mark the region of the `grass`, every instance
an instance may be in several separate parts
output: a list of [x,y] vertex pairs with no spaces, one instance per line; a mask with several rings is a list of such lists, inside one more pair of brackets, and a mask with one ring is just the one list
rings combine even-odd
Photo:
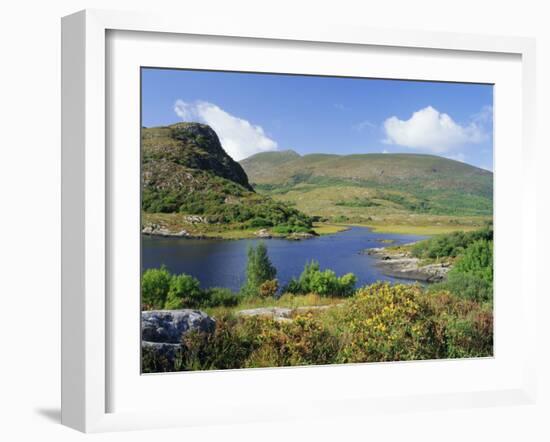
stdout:
[[[379,198],[379,193],[375,189],[349,186],[335,186],[319,187],[302,184],[283,194],[269,193],[276,200],[289,203],[294,207],[310,216],[320,216],[329,220],[327,227],[316,232],[320,234],[337,232],[336,227],[350,225],[370,227],[374,232],[422,235],[435,235],[459,230],[468,231],[477,229],[484,225],[487,221],[493,218],[489,215],[469,215],[465,212],[460,214],[444,214],[424,213],[412,211],[391,200]],[[341,205],[342,195],[346,195],[349,201],[371,201],[374,205],[364,206],[351,204],[347,205]]]
[[360,224],[363,226],[371,228],[373,232],[381,233],[404,234],[427,236],[449,233],[462,230],[463,231],[472,231],[478,229],[480,225],[463,225],[457,226],[456,224],[426,225],[389,224],[383,223],[385,224]]
[[243,298],[238,305],[231,307],[216,307],[202,309],[208,314],[214,317],[234,313],[241,310],[272,307],[292,308],[331,305],[336,305],[345,301],[342,297],[330,297],[320,296],[316,294],[298,295],[287,293],[278,298],[262,298],[258,297],[250,298]]
[[343,231],[348,230],[348,226],[344,225],[335,224],[321,223],[315,223],[313,224],[314,230],[317,234],[322,236],[324,235],[328,235],[338,233]]

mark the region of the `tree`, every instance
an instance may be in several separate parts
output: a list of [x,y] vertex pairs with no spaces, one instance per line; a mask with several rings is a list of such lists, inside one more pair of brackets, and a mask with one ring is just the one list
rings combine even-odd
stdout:
[[149,269],[144,272],[142,276],[141,286],[142,292],[142,299],[141,301],[144,309],[163,309],[169,289],[171,279],[171,275],[164,265],[159,269]]
[[248,296],[255,296],[259,294],[260,287],[264,282],[275,279],[276,275],[276,269],[272,264],[267,253],[267,248],[263,242],[260,242],[255,249],[252,245],[248,249],[248,259],[246,271],[246,280],[241,290],[243,295]]

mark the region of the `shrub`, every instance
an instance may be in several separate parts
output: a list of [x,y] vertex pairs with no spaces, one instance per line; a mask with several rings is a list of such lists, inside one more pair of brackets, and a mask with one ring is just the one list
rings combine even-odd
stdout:
[[445,289],[450,291],[460,297],[481,302],[491,301],[493,297],[493,242],[481,239],[470,244],[451,270],[446,281],[433,287],[433,290]]
[[167,309],[196,308],[201,306],[207,299],[207,295],[201,290],[199,281],[195,278],[186,274],[180,274],[172,276],[170,283],[165,305],[166,310]]
[[492,356],[493,340],[492,310],[473,301],[462,299],[447,292],[426,293],[419,285],[391,285],[387,283],[380,283],[358,290],[356,296],[337,312],[339,323],[343,324],[341,340],[343,344],[339,356],[339,362],[396,361],[400,360],[435,359],[450,357]]
[[445,354],[444,342],[437,336],[435,324],[431,319],[434,310],[421,301],[422,290],[420,286],[402,285],[391,285],[387,283],[380,283],[358,290],[357,294],[341,311],[340,321],[346,325],[343,334],[343,346],[339,356],[340,362],[359,362],[392,361],[437,358]]
[[433,290],[448,290],[456,295],[466,299],[469,299],[481,302],[490,301],[493,295],[493,284],[476,274],[466,273],[449,272],[448,279],[444,282],[433,287]]
[[229,307],[237,305],[239,301],[239,297],[229,289],[216,287],[205,290],[201,290],[199,281],[195,278],[186,274],[172,275],[164,266],[159,269],[150,269],[144,272],[142,276],[142,309],[172,309],[216,307],[220,306]]
[[257,217],[252,219],[248,222],[248,226],[254,228],[259,228],[270,227],[274,224],[272,222],[266,219],[259,217]]
[[439,235],[427,240],[421,241],[415,244],[412,249],[413,256],[420,258],[425,258],[436,259],[444,257],[449,257],[453,258],[462,254],[469,245],[479,240],[493,241],[493,232],[492,225],[482,229],[470,232],[454,232],[450,234]]
[[267,252],[267,248],[263,242],[260,242],[255,249],[252,245],[248,249],[248,259],[246,271],[246,280],[241,290],[243,295],[248,296],[255,296],[259,294],[260,286],[266,281],[275,279],[276,275],[276,270],[269,259]]
[[[216,316],[216,328],[213,333],[191,332],[182,337],[182,351],[177,353],[171,362],[144,351],[143,360],[144,371],[162,371],[224,369],[360,362],[372,362],[491,356],[493,352],[493,316],[490,304],[481,305],[477,302],[456,296],[446,290],[427,294],[420,285],[392,285],[388,283],[379,283],[358,290],[356,294],[336,308],[295,313],[291,321],[279,321],[269,317],[255,316],[236,316],[228,312],[223,312]],[[300,305],[301,299],[318,295],[295,296],[285,293],[286,300]]]
[[142,296],[141,301],[143,309],[163,309],[168,293],[171,279],[171,275],[164,266],[159,269],[149,269],[143,272],[141,280],[141,290]]
[[451,319],[447,325],[445,334],[447,346],[447,357],[452,358],[491,356],[493,345],[493,316],[491,311],[486,310],[472,312],[464,318],[456,317]]
[[239,297],[229,289],[225,288],[215,287],[207,290],[207,301],[208,307],[219,307],[217,306],[229,307],[237,305],[239,301]]
[[334,271],[328,269],[323,271],[320,270],[319,262],[311,261],[306,264],[298,280],[293,278],[289,283],[285,289],[286,292],[299,294],[314,293],[323,296],[337,296],[344,297],[353,295],[355,288],[356,279],[355,275],[351,273],[338,277]]
[[266,317],[234,317],[226,315],[218,318],[215,332],[211,334],[195,332],[185,335],[182,341],[184,348],[183,369],[194,370],[301,365],[326,364],[334,362],[338,349],[338,340],[322,324],[310,315],[296,317],[292,322],[282,323]]
[[294,317],[292,322],[280,322],[264,318],[257,318],[259,329],[257,347],[249,356],[245,362],[246,367],[292,366],[303,365],[320,365],[334,363],[339,349],[338,338],[319,320],[310,313]]
[[493,242],[481,239],[470,244],[461,257],[457,262],[452,271],[458,273],[466,273],[479,275],[479,277],[487,281],[493,281]]
[[259,289],[259,295],[264,298],[273,297],[275,296],[278,290],[278,281],[277,279],[274,279],[263,282],[260,286]]
[[184,349],[183,354],[182,368],[186,370],[231,369],[244,367],[246,360],[258,345],[258,329],[254,326],[256,321],[244,321],[240,318],[224,315],[216,318],[216,328],[213,334],[196,331],[191,332],[183,336],[182,343]]

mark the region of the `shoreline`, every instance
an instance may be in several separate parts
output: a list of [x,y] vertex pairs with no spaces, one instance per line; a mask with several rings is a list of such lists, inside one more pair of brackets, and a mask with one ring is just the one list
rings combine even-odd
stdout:
[[420,259],[411,256],[406,253],[388,250],[386,247],[366,249],[366,253],[377,258],[376,265],[384,275],[396,278],[408,280],[414,280],[429,283],[434,283],[441,282],[446,279],[447,274],[452,267],[450,263],[438,263],[422,265]]
[[313,233],[301,232],[295,232],[288,234],[275,233],[266,228],[261,228],[257,230],[250,230],[232,229],[221,232],[213,232],[212,234],[204,233],[194,233],[186,229],[176,230],[172,230],[165,226],[153,224],[149,224],[141,229],[141,234],[151,237],[166,238],[193,239],[232,240],[255,239],[284,239],[297,241],[340,233],[348,230],[353,226],[347,226],[328,223],[326,224],[316,224],[313,228]]
[[151,230],[144,228],[141,232],[142,235],[154,238],[170,238],[196,240],[221,240],[228,241],[250,239],[285,239],[291,241],[299,241],[314,238],[321,236],[320,234],[304,233],[293,233],[286,235],[275,234],[261,230],[248,235],[226,237],[218,235],[196,234],[192,234],[185,230],[174,232],[164,228],[155,230]]

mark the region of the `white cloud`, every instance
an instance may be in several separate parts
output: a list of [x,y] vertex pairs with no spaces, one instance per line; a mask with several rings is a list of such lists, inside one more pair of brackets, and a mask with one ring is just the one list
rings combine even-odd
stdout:
[[385,149],[381,152],[384,154],[388,154],[390,152],[386,149]]
[[478,123],[483,124],[484,124],[488,123],[492,121],[493,113],[493,107],[490,105],[484,105],[480,111],[472,115],[472,120]]
[[480,121],[474,120],[467,125],[462,126],[454,121],[448,114],[442,113],[433,107],[429,106],[413,113],[409,120],[400,120],[395,115],[385,120],[384,127],[386,136],[385,143],[394,144],[440,154],[451,151],[467,144],[479,143],[485,140],[487,136]]
[[256,153],[267,151],[276,150],[278,146],[277,142],[268,137],[261,126],[251,124],[249,121],[235,116],[225,111],[215,104],[204,101],[197,101],[192,103],[188,103],[181,100],[177,100],[174,105],[174,112],[184,121],[193,121],[205,123],[211,126],[217,134],[224,149],[234,160],[238,161],[243,159]]

